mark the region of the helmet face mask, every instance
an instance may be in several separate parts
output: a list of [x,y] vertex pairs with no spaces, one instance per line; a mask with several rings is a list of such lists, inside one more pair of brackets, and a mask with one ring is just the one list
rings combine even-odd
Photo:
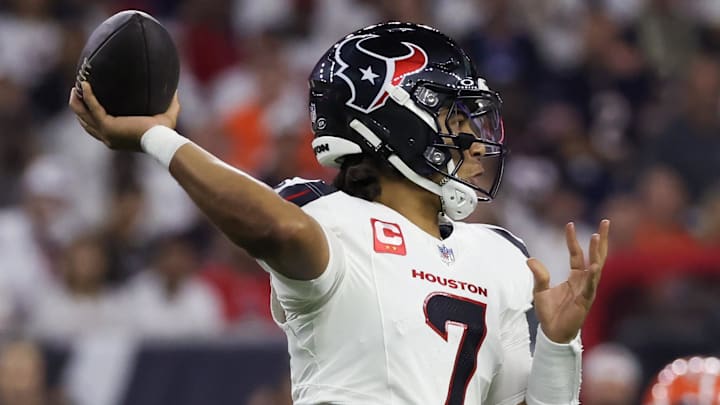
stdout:
[[[387,23],[366,28],[347,36],[333,46],[319,61],[309,79],[311,120],[315,137],[313,144],[318,161],[325,166],[339,167],[345,155],[369,153],[387,161],[411,181],[441,197],[445,194],[440,188],[450,183],[475,204],[479,200],[490,201],[495,195],[499,187],[505,153],[500,97],[489,89],[463,50],[451,39],[429,27],[406,23]],[[472,178],[460,178],[459,173],[468,156],[481,159],[483,170]],[[443,177],[439,184],[428,179],[431,175],[437,179],[437,173]],[[472,148],[475,152],[470,155],[464,152]]]
[[[497,193],[500,183],[505,156],[507,151],[504,145],[504,128],[500,112],[501,100],[496,93],[485,90],[452,90],[431,84],[420,83],[413,92],[417,104],[426,107],[427,111],[435,117],[439,129],[437,133],[438,139],[427,147],[423,155],[429,167],[446,178],[465,184],[478,192],[478,200],[483,201],[490,201]],[[459,176],[460,170],[466,159],[464,151],[471,149],[477,150],[476,143],[481,145],[482,157],[473,156],[481,161],[484,170],[481,178],[467,179]]]

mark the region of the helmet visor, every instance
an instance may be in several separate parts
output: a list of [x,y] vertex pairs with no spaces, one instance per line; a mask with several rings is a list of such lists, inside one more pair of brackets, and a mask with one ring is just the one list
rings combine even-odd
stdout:
[[[457,135],[462,133],[471,134],[478,140],[495,144],[502,144],[504,141],[504,130],[500,110],[499,100],[488,94],[482,94],[471,96],[458,96],[452,103],[448,109],[445,118],[445,127],[448,131],[442,131],[452,135]],[[460,145],[462,149],[467,149],[471,145]]]

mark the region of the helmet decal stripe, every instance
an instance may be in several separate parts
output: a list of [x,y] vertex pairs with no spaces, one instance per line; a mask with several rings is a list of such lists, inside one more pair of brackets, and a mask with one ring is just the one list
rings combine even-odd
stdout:
[[406,57],[394,60],[394,70],[391,82],[394,86],[398,85],[405,75],[412,74],[422,70],[426,67],[428,58],[424,50],[416,45],[406,42],[402,42],[411,49],[411,53]]

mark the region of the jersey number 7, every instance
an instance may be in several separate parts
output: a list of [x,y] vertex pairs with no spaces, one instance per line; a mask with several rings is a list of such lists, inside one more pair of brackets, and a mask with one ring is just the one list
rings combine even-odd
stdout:
[[464,330],[456,356],[445,405],[463,405],[468,384],[476,369],[478,352],[486,336],[486,325],[485,320],[486,304],[461,297],[445,293],[436,292],[431,294],[425,299],[424,308],[426,323],[447,342],[448,338],[447,324],[454,324],[463,328]]

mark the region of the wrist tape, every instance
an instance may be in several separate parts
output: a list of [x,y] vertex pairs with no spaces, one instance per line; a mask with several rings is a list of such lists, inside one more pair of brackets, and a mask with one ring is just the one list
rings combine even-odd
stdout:
[[156,125],[145,132],[142,136],[140,142],[142,150],[159,162],[167,169],[174,155],[181,146],[192,141],[182,136],[172,129],[161,125]]
[[582,346],[579,333],[572,341],[566,344],[560,344],[550,341],[539,326],[536,343],[526,396],[526,404],[531,405],[579,405],[579,394],[581,379]]

